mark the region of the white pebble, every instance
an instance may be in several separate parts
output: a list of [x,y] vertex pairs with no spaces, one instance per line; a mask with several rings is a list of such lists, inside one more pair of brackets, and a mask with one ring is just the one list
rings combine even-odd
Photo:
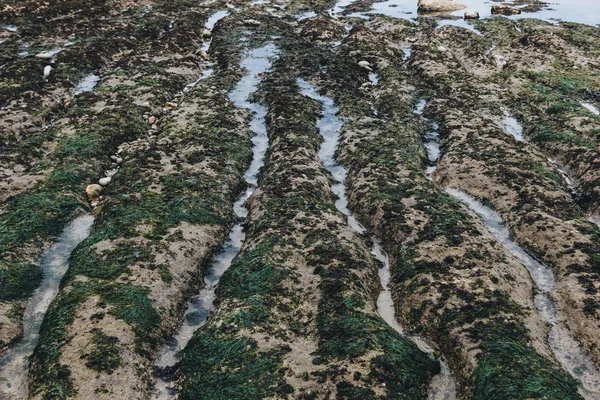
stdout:
[[46,80],[49,76],[51,72],[52,68],[50,65],[48,65],[44,68],[43,75],[43,79]]

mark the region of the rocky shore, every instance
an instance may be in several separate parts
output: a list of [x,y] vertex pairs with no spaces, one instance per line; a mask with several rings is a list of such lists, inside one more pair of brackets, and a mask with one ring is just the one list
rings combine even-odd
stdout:
[[[10,399],[495,399],[600,399],[600,202],[599,198],[600,66],[600,30],[592,25],[536,19],[547,6],[539,2],[493,4],[479,10],[448,0],[411,2],[411,14],[401,15],[405,3],[358,1],[110,1],[65,0],[51,3],[31,0],[0,4],[0,397]],[[82,216],[94,219],[92,228],[65,259],[66,273],[54,277],[44,260],[71,221]],[[30,349],[23,350],[24,319],[44,319]],[[214,299],[201,305],[202,317],[188,311],[209,288]],[[174,340],[184,325],[191,329],[189,344]],[[214,281],[215,258],[231,256]],[[25,358],[28,369],[17,376],[10,365]],[[166,367],[157,360],[167,350],[175,360]],[[50,306],[41,310],[30,299],[41,298]]]

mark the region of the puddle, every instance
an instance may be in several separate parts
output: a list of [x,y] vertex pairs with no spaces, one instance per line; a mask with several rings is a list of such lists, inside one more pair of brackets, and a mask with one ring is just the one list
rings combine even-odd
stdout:
[[[338,210],[348,217],[348,225],[361,235],[367,234],[367,229],[360,224],[347,207],[348,203],[345,185],[347,170],[335,161],[335,154],[339,141],[339,132],[344,122],[336,116],[339,110],[331,98],[320,95],[315,87],[302,79],[298,79],[297,81],[303,95],[318,101],[323,105],[323,114],[317,123],[317,127],[321,133],[323,140],[318,156],[327,170],[332,174],[335,182],[330,189],[338,198],[335,204]],[[389,285],[391,276],[388,256],[374,237],[371,237],[373,244],[371,252],[380,263],[379,276],[383,290],[379,294],[377,302],[377,310],[382,319],[401,335],[407,338],[417,345],[424,352],[434,355],[434,351],[422,338],[406,335],[402,327],[395,317],[395,310]],[[440,359],[441,372],[432,379],[428,394],[428,400],[456,400],[456,391],[455,384],[445,360]]]
[[503,110],[505,116],[502,122],[505,131],[515,138],[516,141],[520,142],[524,142],[523,128],[519,121],[505,110]]
[[18,27],[14,25],[5,25],[4,28],[7,31],[12,32],[16,32],[18,29]]
[[[214,309],[215,289],[222,275],[229,267],[235,257],[239,252],[245,238],[242,224],[248,212],[244,205],[245,202],[257,188],[258,176],[260,169],[264,163],[264,156],[268,147],[268,139],[265,119],[267,111],[262,105],[249,101],[250,95],[256,91],[260,81],[260,75],[268,70],[271,65],[271,59],[276,53],[276,48],[272,43],[263,47],[253,50],[242,60],[241,66],[247,70],[247,74],[241,79],[229,94],[229,98],[236,107],[250,110],[253,114],[250,123],[253,147],[253,159],[244,176],[249,188],[238,199],[234,205],[234,211],[240,221],[233,227],[223,248],[214,261],[204,279],[205,286],[196,297],[191,300],[186,311],[184,322],[178,333],[158,352],[155,364],[159,367],[173,366],[179,359],[181,350],[186,346],[196,330],[205,324],[209,316]],[[155,382],[154,399],[176,399],[175,389],[168,383],[159,378]]]
[[522,264],[527,268],[539,292],[534,296],[534,302],[541,318],[551,326],[548,339],[549,344],[556,358],[567,372],[574,378],[582,383],[581,394],[586,400],[600,400],[600,374],[592,362],[582,351],[579,345],[571,335],[569,331],[559,324],[556,309],[550,293],[555,284],[555,280],[551,270],[531,256],[512,239],[500,216],[494,211],[466,193],[456,189],[448,188],[445,190],[452,196],[465,204],[481,218],[486,227],[503,246]]
[[419,116],[427,125],[427,129],[423,137],[423,141],[428,157],[428,164],[425,173],[428,177],[437,169],[436,165],[441,155],[439,136],[439,125],[435,122],[428,119],[423,116],[424,109],[426,104],[426,100],[420,100],[416,105],[413,113]]
[[595,115],[600,115],[600,111],[597,107],[590,103],[584,102],[583,101],[579,103],[585,108],[591,112]]
[[368,76],[369,80],[373,85],[377,85],[379,82],[379,78],[377,74],[373,72],[374,73],[369,73]]
[[315,17],[318,15],[313,11],[305,11],[307,12],[303,12],[297,15],[296,19],[298,20],[296,21],[300,21],[311,18]]
[[68,268],[70,255],[77,245],[89,236],[94,219],[92,215],[85,215],[77,218],[67,225],[56,243],[45,252],[40,259],[39,263],[43,271],[43,279],[41,284],[34,292],[27,305],[23,319],[23,338],[14,346],[5,352],[0,358],[0,398],[7,400],[28,399],[28,361],[38,342],[40,327],[50,304],[56,296],[59,290],[59,284]]
[[94,74],[91,74],[87,76],[78,84],[74,94],[77,95],[82,93],[91,91],[96,87],[100,80],[100,77]]

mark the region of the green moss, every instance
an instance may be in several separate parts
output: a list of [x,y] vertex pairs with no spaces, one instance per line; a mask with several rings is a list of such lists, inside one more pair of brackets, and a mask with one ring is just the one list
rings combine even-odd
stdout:
[[353,400],[359,400],[372,399],[376,397],[375,392],[371,389],[364,387],[358,386],[346,381],[341,381],[336,386],[338,391],[337,396],[338,399]]
[[374,357],[371,361],[370,377],[378,382],[384,382],[392,398],[399,396],[409,396],[414,399],[425,398],[426,387],[431,376],[439,373],[439,364],[432,360],[413,343],[399,335],[378,316],[364,312],[365,304],[363,300],[342,294],[347,288],[340,270],[330,269],[321,271],[322,279],[320,287],[323,293],[319,302],[318,327],[320,336],[318,354],[322,357],[336,360],[357,358],[373,350],[383,351],[382,355]]
[[67,398],[75,394],[69,366],[59,363],[60,349],[67,338],[67,329],[73,322],[76,309],[83,301],[97,289],[98,284],[90,282],[75,282],[68,293],[64,292],[51,304],[40,330],[40,341],[31,358],[30,373],[30,390],[32,395],[41,394],[43,400]]
[[257,296],[247,299],[247,308],[242,309],[227,322],[237,325],[240,329],[252,329],[255,325],[263,326],[269,322],[271,314],[271,310],[265,306],[265,300]]
[[280,283],[290,274],[270,261],[270,256],[278,239],[275,238],[261,243],[252,250],[240,254],[235,259],[230,267],[223,276],[217,289],[217,296],[223,298],[235,298],[241,300],[247,300],[256,296],[264,299],[265,305],[270,306],[277,302],[277,298],[284,295],[283,289]]
[[481,347],[483,352],[478,362],[478,367],[474,375],[474,383],[473,400],[483,400],[496,399],[501,400],[550,399],[581,400],[582,398],[577,392],[578,385],[570,376],[556,365],[535,351],[535,349],[518,341],[499,337],[495,340],[484,342]]
[[62,228],[73,212],[81,203],[74,197],[58,193],[52,189],[48,188],[18,196],[6,203],[0,224],[0,253],[5,253],[1,256],[6,257],[9,250],[22,245],[26,242],[38,238],[44,239],[58,236],[62,230]]
[[168,284],[171,284],[173,280],[173,277],[167,265],[160,265],[159,270],[160,276],[162,281]]
[[90,236],[71,254],[70,267],[66,275],[67,280],[78,275],[84,275],[91,278],[110,279],[115,279],[125,272],[130,264],[137,262],[149,262],[153,261],[148,248],[142,247],[130,242],[120,243],[116,244],[115,249],[106,251],[98,255],[94,246],[95,242],[95,236]]
[[120,366],[122,361],[120,354],[120,350],[118,346],[119,340],[117,337],[106,335],[98,329],[94,330],[91,342],[92,348],[90,352],[83,355],[82,358],[87,359],[86,366],[91,369],[98,372],[107,372],[108,374],[112,374],[114,370]]
[[478,367],[473,376],[473,399],[529,399],[533,398],[546,399],[581,399],[577,392],[577,383],[557,364],[540,355],[529,343],[527,328],[517,320],[507,320],[505,314],[522,315],[522,309],[510,300],[505,293],[498,291],[488,294],[490,300],[483,302],[473,300],[471,293],[458,291],[458,296],[464,299],[467,305],[455,310],[445,310],[440,321],[441,329],[452,329],[456,327],[473,325],[468,331],[472,339],[480,342],[481,352],[478,356]]
[[571,112],[575,110],[575,106],[573,104],[569,103],[561,102],[562,103],[557,103],[553,104],[549,107],[546,109],[546,113],[550,115],[559,114],[565,114]]
[[38,266],[31,264],[13,264],[9,267],[0,263],[0,301],[5,301],[23,299],[29,297],[41,282],[42,278],[42,271]]
[[207,400],[253,400],[262,398],[275,397],[278,388],[285,385],[284,380],[285,370],[282,366],[282,355],[286,349],[275,349],[268,352],[259,352],[255,341],[246,337],[236,338],[218,334],[215,329],[201,331],[194,336],[185,349],[180,364],[180,369],[182,376],[180,398],[184,400],[189,400],[201,398]]
[[557,130],[553,128],[543,125],[539,125],[532,136],[532,141],[534,142],[543,144],[555,142],[561,142],[585,147],[593,149],[597,146],[585,139],[565,131]]
[[117,284],[113,284],[103,288],[101,292],[103,299],[114,307],[108,312],[118,318],[123,320],[132,327],[136,335],[140,340],[154,344],[157,342],[156,333],[161,321],[161,317],[153,306],[147,295],[149,291],[148,289],[135,286]]

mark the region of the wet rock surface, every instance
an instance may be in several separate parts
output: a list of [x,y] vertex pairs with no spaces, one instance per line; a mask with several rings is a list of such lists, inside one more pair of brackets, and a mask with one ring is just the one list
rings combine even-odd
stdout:
[[[262,399],[600,399],[600,160],[599,30],[589,25],[527,18],[550,12],[542,2],[520,2],[475,8],[452,1],[377,2],[371,1],[109,1],[64,0],[59,2],[7,1],[0,9],[0,395],[8,399]],[[59,247],[71,222],[87,217],[87,230],[60,260],[61,275],[48,285],[48,253]],[[28,372],[14,373],[8,357],[20,348]],[[542,284],[531,265],[540,265],[552,278],[553,285]],[[189,342],[175,341],[184,325],[194,326]],[[27,319],[33,306],[44,321],[32,329]],[[215,262],[231,255],[228,265],[215,279]],[[380,293],[387,292],[389,310],[382,315]],[[165,348],[171,348],[173,362],[160,364]],[[391,276],[381,280],[382,259]],[[327,131],[338,139],[328,143]]]

